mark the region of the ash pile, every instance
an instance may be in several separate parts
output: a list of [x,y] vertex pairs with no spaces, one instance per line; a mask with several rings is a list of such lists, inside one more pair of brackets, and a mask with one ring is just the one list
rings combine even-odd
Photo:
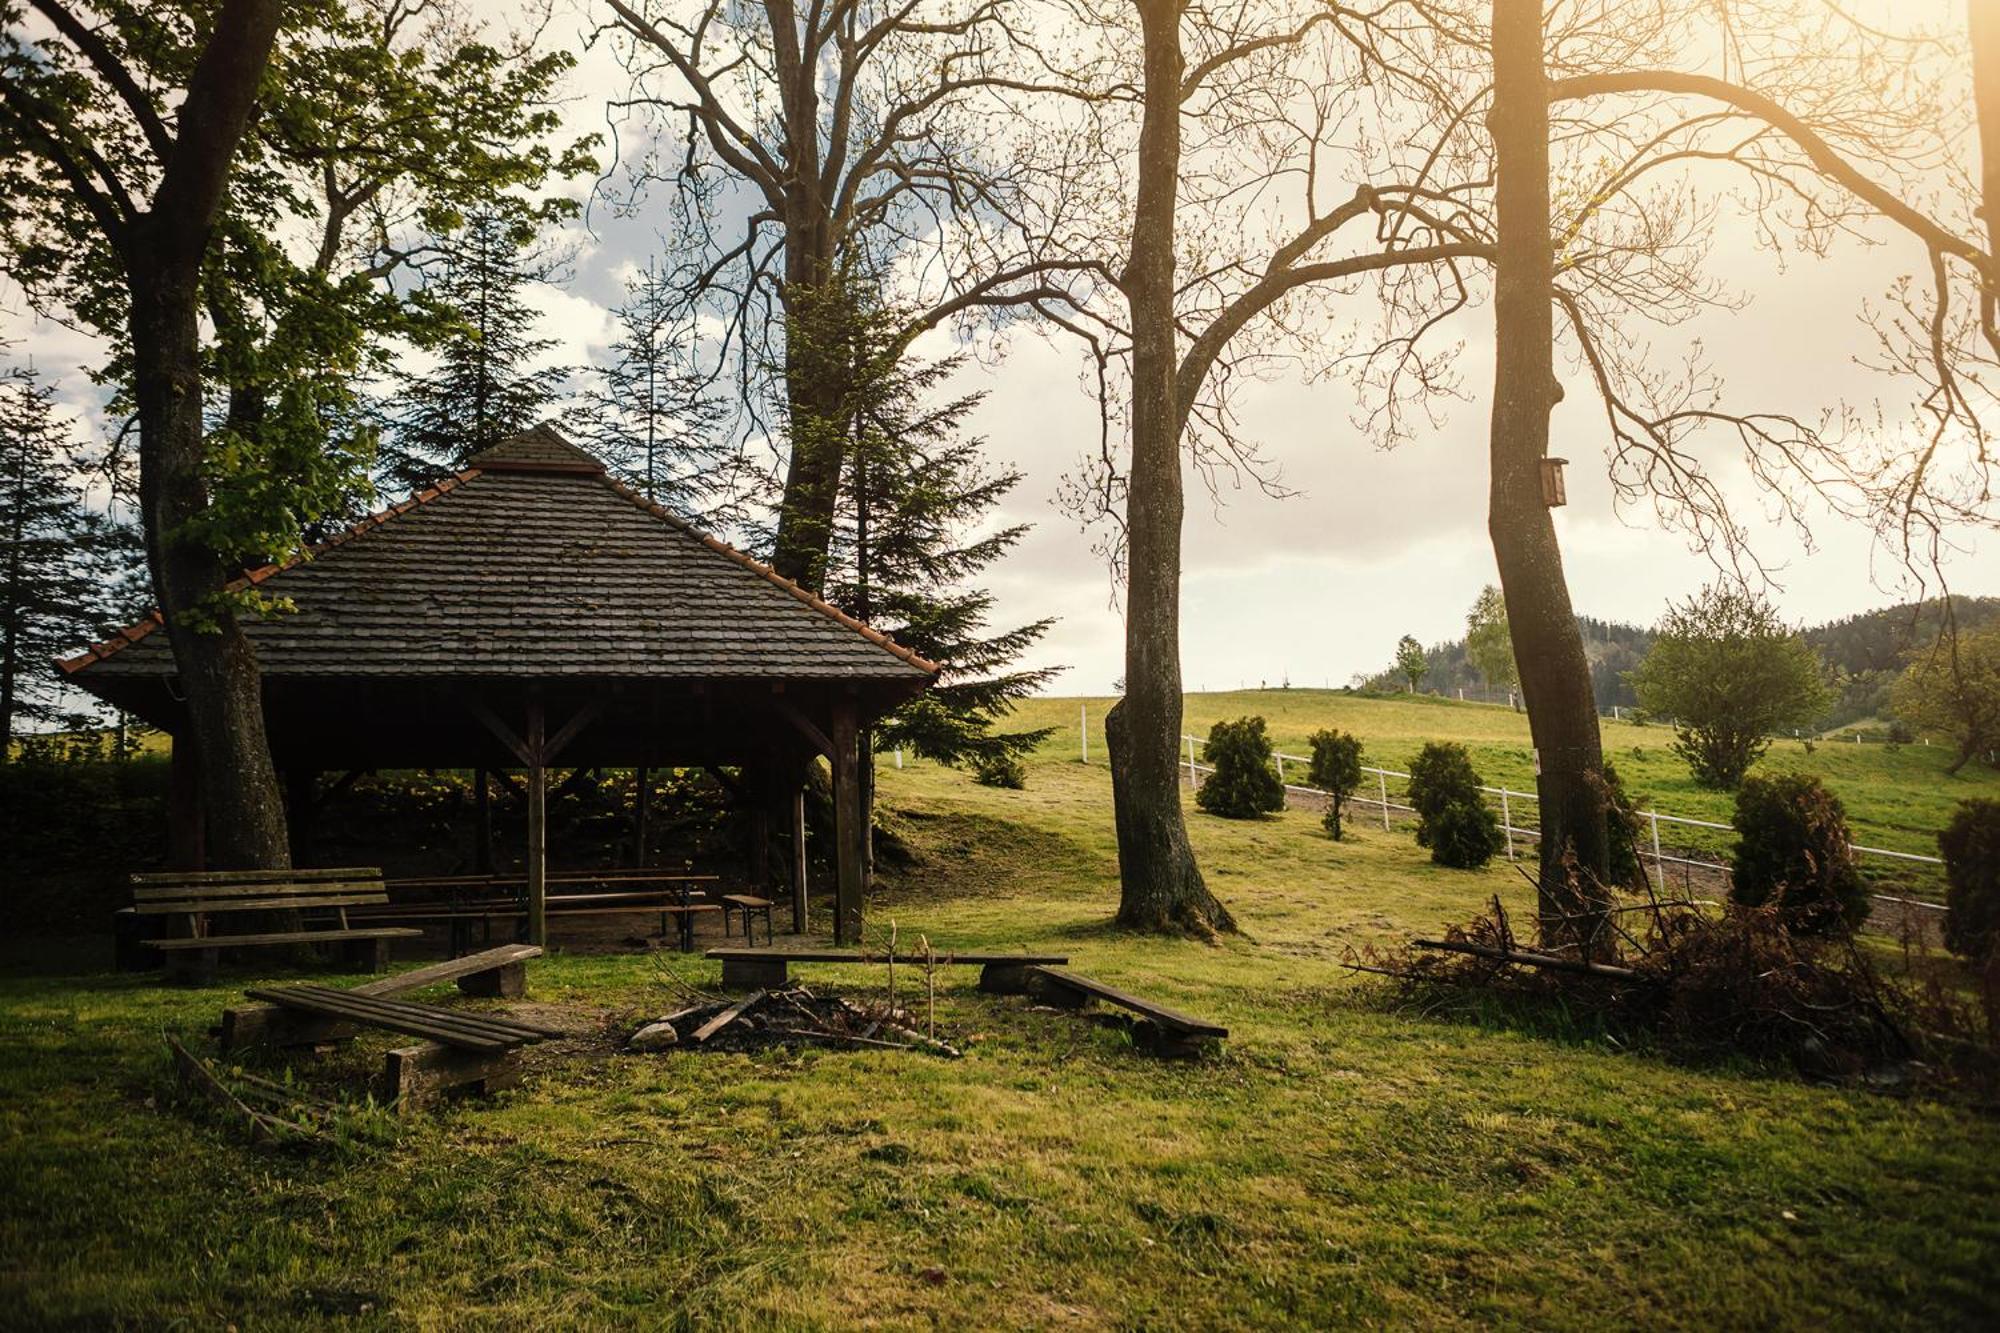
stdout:
[[677,1048],[745,1052],[777,1047],[820,1046],[843,1049],[900,1049],[956,1058],[962,1054],[956,1046],[939,1038],[930,1016],[919,1018],[891,1003],[859,1003],[837,995],[819,996],[805,986],[758,991],[740,999],[712,1001],[691,1005],[641,1026],[625,1042],[628,1052],[649,1053]]

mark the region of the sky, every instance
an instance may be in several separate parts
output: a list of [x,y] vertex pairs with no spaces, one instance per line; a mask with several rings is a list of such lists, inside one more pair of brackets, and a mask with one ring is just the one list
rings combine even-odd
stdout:
[[[1212,497],[1191,474],[1184,541],[1182,657],[1188,689],[1338,685],[1386,666],[1402,634],[1430,643],[1462,636],[1466,609],[1496,573],[1485,531],[1485,429],[1492,362],[1490,305],[1459,317],[1461,400],[1449,403],[1441,427],[1385,452],[1356,424],[1353,391],[1341,380],[1280,379],[1247,387],[1239,403],[1248,433],[1278,465],[1290,498],[1273,499],[1248,486]],[[1058,618],[1031,662],[1064,667],[1053,692],[1107,694],[1122,671],[1122,619],[1093,533],[1083,531],[1053,503],[1063,475],[1096,446],[1098,419],[1075,347],[1020,329],[969,366],[954,389],[987,391],[970,425],[987,440],[992,458],[1025,474],[1003,517],[1033,524],[1029,537],[989,575],[1001,622]],[[1841,244],[1825,261],[1778,260],[1726,230],[1710,268],[1747,303],[1673,336],[1700,338],[1736,405],[1811,414],[1842,403],[1867,410],[1898,387],[1856,368],[1870,342],[1859,311],[1923,256],[1886,233],[1880,245]],[[1568,400],[1556,410],[1554,452],[1569,458],[1567,506],[1555,512],[1576,610],[1607,619],[1646,624],[1714,576],[1709,561],[1644,513],[1617,513],[1605,475],[1603,440],[1587,388],[1571,376]],[[1789,619],[1810,624],[1903,600],[1909,590],[1865,530],[1828,514],[1816,518],[1808,550],[1734,468],[1719,462],[1760,559],[1775,572],[1769,595]],[[540,335],[558,340],[549,360],[574,366],[598,358],[613,335],[607,308],[621,297],[624,277],[653,253],[664,204],[630,218],[593,206],[571,236],[577,255],[561,286],[534,291]],[[100,355],[88,338],[29,317],[16,294],[0,283],[0,334],[60,382],[81,428],[102,429],[82,370]],[[1969,534],[1947,568],[1955,592],[2000,595],[2000,540]],[[583,52],[566,113],[580,130],[602,126],[601,90],[617,84],[601,53]],[[574,17],[550,29],[555,41],[580,28]]]

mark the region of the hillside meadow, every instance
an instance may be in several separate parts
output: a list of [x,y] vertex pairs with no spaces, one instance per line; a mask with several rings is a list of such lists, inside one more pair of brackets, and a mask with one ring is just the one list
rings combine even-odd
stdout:
[[[1349,951],[1457,921],[1492,893],[1525,910],[1526,885],[1504,864],[1473,873],[1431,868],[1401,829],[1332,842],[1305,811],[1237,824],[1190,812],[1193,843],[1244,932],[1216,943],[1129,937],[1106,928],[1117,896],[1107,770],[1075,761],[1075,701],[1045,701],[1032,716],[1070,723],[1032,759],[1025,791],[992,790],[930,763],[882,768],[881,807],[908,855],[883,867],[870,930],[955,947],[1051,949],[1087,973],[1229,1025],[1233,1036],[1212,1059],[1164,1064],[1139,1056],[1123,1029],[976,992],[970,973],[941,981],[937,1023],[968,1052],[957,1062],[893,1051],[621,1054],[612,1039],[718,981],[716,964],[675,954],[556,955],[531,965],[529,1001],[603,1036],[543,1047],[523,1088],[406,1121],[362,1111],[339,1146],[257,1150],[172,1090],[161,1032],[196,1042],[251,974],[200,991],[75,969],[58,944],[8,945],[0,1000],[0,1324],[16,1327],[855,1327],[1330,1327],[1983,1328],[2000,1321],[2000,1120],[1967,1106],[1801,1082],[1784,1069],[1680,1064],[1552,1017],[1529,1022],[1474,1006],[1416,1012],[1340,964]],[[1401,759],[1443,718],[1461,718],[1484,763],[1519,749],[1517,723],[1505,713],[1291,695],[1195,699],[1192,720],[1262,711],[1290,748],[1321,722],[1371,718],[1374,757]],[[385,1043],[368,1041],[297,1075],[318,1090],[354,1097]],[[880,995],[882,968],[816,967],[801,974],[816,989]]]

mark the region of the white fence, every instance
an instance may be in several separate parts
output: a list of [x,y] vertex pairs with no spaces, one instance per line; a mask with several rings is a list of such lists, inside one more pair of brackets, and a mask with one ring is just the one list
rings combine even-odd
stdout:
[[[1734,833],[1731,825],[1649,810],[1636,813],[1646,823],[1651,849],[1644,859],[1650,862],[1656,883],[1664,889],[1667,864],[1729,876],[1728,864],[1669,854],[1663,851],[1660,832],[1662,824]],[[1508,859],[1517,859],[1516,838],[1526,841],[1540,840],[1540,828],[1515,825],[1516,802],[1538,802],[1537,794],[1502,787],[1482,786],[1481,791],[1498,800]],[[1409,780],[1406,772],[1363,765],[1363,773],[1373,777],[1377,794],[1372,798],[1358,793],[1348,798],[1350,804],[1378,807],[1383,829],[1391,828],[1391,812],[1414,814],[1414,807],[1390,800],[1389,779]],[[1275,751],[1278,775],[1286,793],[1326,798],[1324,790],[1284,780],[1286,764],[1309,768],[1310,759]],[[1942,867],[1942,859],[1937,857],[1851,844],[1857,855]],[[1197,762],[1197,749],[1206,747],[1200,738],[1184,734],[1190,787],[1198,784],[1199,774],[1213,771],[1212,766]],[[1943,911],[1938,904],[1877,893],[1876,899],[1904,906]],[[1084,760],[1088,762],[1086,726]]]

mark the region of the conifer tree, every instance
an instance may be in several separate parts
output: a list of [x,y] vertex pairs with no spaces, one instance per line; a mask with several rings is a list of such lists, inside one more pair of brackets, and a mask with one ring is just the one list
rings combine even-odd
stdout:
[[41,383],[33,370],[11,369],[0,382],[0,763],[22,723],[56,721],[64,715],[51,659],[72,651],[101,632],[107,608],[102,566],[116,536],[112,524],[89,509],[73,479],[76,469],[71,443],[52,412],[53,389]]
[[529,285],[547,278],[553,266],[534,244],[532,222],[494,213],[476,215],[442,246],[443,257],[433,277],[414,299],[419,312],[418,345],[436,358],[435,367],[421,372],[399,371],[394,375],[393,398],[383,412],[387,428],[381,454],[380,474],[391,490],[417,489],[463,464],[470,456],[534,425],[550,414],[562,393],[567,370],[535,364],[556,342],[531,336],[534,315],[524,296]]
[[650,265],[628,281],[626,300],[613,311],[618,331],[608,361],[595,368],[582,413],[591,447],[621,479],[649,498],[683,517],[712,524],[727,524],[735,519],[731,504],[738,452],[726,426],[727,405],[708,392],[707,384],[689,363],[694,333],[686,324],[685,302],[658,269]]
[[1047,731],[995,732],[1010,706],[1056,674],[1055,669],[1018,669],[1013,665],[1054,623],[1047,619],[997,632],[988,626],[994,595],[972,583],[1025,536],[1027,525],[988,526],[993,510],[1022,479],[1018,471],[990,468],[982,458],[983,440],[962,435],[965,420],[984,395],[938,396],[963,359],[918,360],[897,331],[906,325],[857,283],[848,283],[838,310],[789,336],[841,341],[837,356],[848,369],[843,421],[843,487],[833,539],[829,600],[945,669],[937,686],[880,721],[872,737],[876,749],[902,748],[941,762],[985,767],[1022,754],[1041,741]]

